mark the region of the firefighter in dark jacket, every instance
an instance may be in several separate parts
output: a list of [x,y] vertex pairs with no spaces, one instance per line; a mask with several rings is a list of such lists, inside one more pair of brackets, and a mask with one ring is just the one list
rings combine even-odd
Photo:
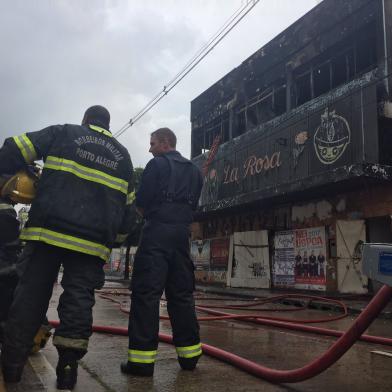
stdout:
[[203,181],[199,169],[191,162],[176,151],[176,136],[169,128],[160,128],[151,134],[150,151],[154,156],[147,165],[143,173],[139,189],[136,195],[136,208],[145,218],[141,239],[135,258],[131,286],[132,290],[129,323],[129,342],[128,361],[121,364],[121,369],[124,373],[143,376],[152,376],[158,347],[159,311],[160,299],[164,290],[167,301],[167,307],[173,331],[173,339],[176,349],[180,366],[186,370],[193,370],[202,353],[199,334],[199,327],[195,312],[193,293],[194,289],[194,267],[189,252],[190,224],[200,196]]
[[29,221],[19,237],[28,242],[22,255],[28,262],[18,285],[5,328],[5,335],[1,358],[4,380],[8,382],[19,382],[34,337],[46,312],[52,292],[53,283],[62,263],[63,267],[62,285],[64,290],[60,298],[58,309],[60,324],[54,334],[53,343],[60,354],[56,369],[58,389],[73,389],[76,382],[78,361],[85,355],[92,330],[92,308],[95,302],[94,290],[104,285],[103,267],[116,240],[123,240],[128,226],[126,210],[131,190],[132,164],[128,152],[112,135],[109,130],[110,113],[102,106],[93,106],[86,110],[81,126],[69,124],[50,126],[42,130],[6,139],[0,151],[0,173],[13,173],[40,158],[44,161],[43,170],[29,214]]
[[[10,306],[12,302],[13,294],[17,284],[18,280],[16,268],[19,253],[21,248],[19,240],[19,223],[16,212],[11,201],[6,198],[0,197],[0,282],[0,344],[3,340],[3,324],[7,318]],[[0,182],[5,182],[6,178],[0,178]],[[0,190],[1,188],[2,184],[0,184]]]
[[[36,190],[36,184],[39,179],[38,170],[34,167],[29,167],[28,170],[22,170],[13,176],[9,175],[0,176],[0,343],[2,343],[4,334],[3,331],[4,324],[7,318],[17,284],[25,266],[20,257],[22,245],[19,239],[20,231],[20,224],[14,206],[17,203],[30,204],[35,196]],[[45,346],[51,335],[52,328],[45,317],[40,328],[34,338],[33,345],[30,353],[35,353]]]

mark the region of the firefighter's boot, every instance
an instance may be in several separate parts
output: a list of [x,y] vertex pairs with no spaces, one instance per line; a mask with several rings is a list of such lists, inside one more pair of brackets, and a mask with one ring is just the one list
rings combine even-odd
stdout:
[[198,361],[201,356],[202,355],[197,355],[197,356],[190,358],[178,357],[178,361],[182,369],[185,370],[191,371],[195,369]]
[[2,347],[1,358],[1,364],[4,381],[7,383],[17,383],[21,381],[23,371],[24,367],[26,361],[21,358],[23,357],[18,356],[10,355],[6,347]]
[[24,366],[20,364],[3,363],[2,366],[2,370],[4,381],[7,383],[17,383],[21,381],[21,379],[23,371]]
[[128,361],[121,363],[121,372],[132,375],[146,377],[152,377],[154,372],[154,364],[147,363],[147,364],[136,363]]
[[58,363],[56,368],[57,382],[57,389],[62,390],[73,390],[74,387],[77,381],[77,375],[78,361],[84,354],[83,354],[77,350],[62,348],[57,347],[59,354],[59,358]]

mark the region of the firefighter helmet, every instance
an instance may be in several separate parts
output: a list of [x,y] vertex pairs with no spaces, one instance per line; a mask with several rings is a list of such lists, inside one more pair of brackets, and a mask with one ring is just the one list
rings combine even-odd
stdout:
[[1,189],[1,196],[9,199],[16,203],[31,204],[31,203],[35,196],[37,183],[39,178],[37,174],[27,170],[21,170],[13,176],[5,183]]

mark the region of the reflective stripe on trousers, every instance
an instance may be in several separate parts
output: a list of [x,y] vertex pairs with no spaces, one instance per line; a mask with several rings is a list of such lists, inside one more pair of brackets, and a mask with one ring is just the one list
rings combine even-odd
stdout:
[[146,364],[150,363],[154,363],[156,358],[157,352],[157,350],[149,351],[139,350],[129,349],[128,352],[128,360],[129,362],[138,363],[142,363]]
[[201,343],[198,343],[198,344],[190,346],[180,347],[176,347],[176,349],[178,357],[185,358],[192,358],[198,356],[202,354]]

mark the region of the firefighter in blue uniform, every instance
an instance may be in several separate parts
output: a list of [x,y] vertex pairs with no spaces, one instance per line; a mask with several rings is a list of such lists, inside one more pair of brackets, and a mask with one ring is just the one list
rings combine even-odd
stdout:
[[169,128],[160,128],[151,134],[150,151],[154,156],[147,165],[143,173],[139,189],[136,195],[136,207],[146,220],[135,259],[131,287],[131,307],[129,321],[129,342],[128,361],[121,364],[121,369],[124,373],[142,376],[152,376],[158,347],[159,313],[160,298],[165,290],[167,306],[173,331],[173,339],[176,349],[180,366],[186,370],[193,370],[202,353],[199,334],[199,327],[195,312],[193,293],[194,289],[194,266],[189,254],[190,224],[200,196],[203,181],[199,169],[191,162],[176,151],[176,136]]
[[92,308],[95,302],[94,290],[104,285],[103,267],[115,242],[124,239],[128,230],[127,207],[131,195],[132,164],[127,150],[113,137],[109,130],[110,113],[103,107],[96,105],[86,110],[81,126],[69,124],[50,126],[42,130],[6,139],[0,151],[0,173],[14,173],[37,160],[43,159],[44,167],[29,214],[29,221],[19,237],[27,242],[22,256],[28,261],[18,284],[5,328],[4,342],[1,357],[3,376],[6,382],[19,382],[33,339],[45,315],[51,295],[54,281],[62,263],[63,267],[62,285],[64,290],[60,298],[58,309],[60,324],[54,334],[53,343],[60,354],[56,369],[58,389],[73,389],[76,382],[78,361],[86,354],[89,338],[92,332]]

